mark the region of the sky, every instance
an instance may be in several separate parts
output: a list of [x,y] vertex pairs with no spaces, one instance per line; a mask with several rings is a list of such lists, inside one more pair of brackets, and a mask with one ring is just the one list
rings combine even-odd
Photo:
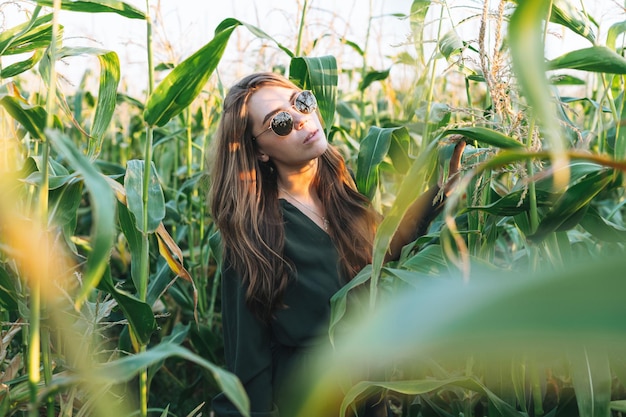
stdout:
[[[213,39],[214,30],[223,19],[233,17],[260,28],[280,42],[292,48],[297,37],[298,24],[303,0],[149,0],[151,17],[154,22],[153,44],[156,62],[179,62]],[[91,14],[62,11],[59,22],[64,26],[65,45],[97,47],[117,51],[121,62],[122,78],[132,90],[146,84],[146,26],[144,21],[129,19],[110,13]],[[306,35],[317,38],[323,34],[343,35],[361,45],[365,38],[371,4],[373,16],[395,13],[409,14],[411,1],[402,0],[310,0]],[[266,65],[270,70],[273,64],[288,64],[288,57],[273,47],[274,54],[265,54],[262,60],[258,53],[263,44],[270,44],[257,39],[246,29],[238,27],[233,34],[219,68],[221,77],[230,83],[250,70],[241,62],[248,61],[259,67]],[[408,21],[389,16],[374,19],[372,39],[384,48],[405,41],[409,27]],[[0,0],[0,26],[3,22],[7,27],[26,21],[22,9],[31,8],[28,2],[21,0]],[[85,66],[90,66],[94,58],[74,59],[59,66],[59,70],[74,83],[82,75]],[[125,0],[140,10],[146,11],[146,1]],[[332,38],[337,45],[337,35],[326,38],[327,44]]]
[[[258,27],[288,47],[294,48],[303,0],[147,0],[154,25],[153,43],[156,62],[180,62],[211,40],[215,29],[224,18],[233,17]],[[389,56],[399,52],[410,35],[410,22],[393,14],[409,15],[412,0],[310,0],[304,41],[309,44],[313,38],[324,38],[311,54],[320,55],[333,54],[355,66],[360,65],[358,56],[339,42],[341,35],[364,48],[369,18],[373,15],[367,63],[380,71],[390,67]],[[129,19],[110,13],[93,14],[70,12],[62,12],[59,18],[65,29],[65,45],[97,47],[116,51],[121,61],[122,88],[133,94],[144,91],[147,85],[146,26],[144,21]],[[254,69],[270,69],[275,65],[288,65],[288,56],[269,43],[258,39],[245,29],[239,26],[233,34],[218,68],[220,79],[229,84]],[[457,26],[460,38],[475,41],[482,0],[448,0],[449,10],[454,20],[459,22],[466,18],[471,24],[464,23]],[[602,23],[604,32],[611,21],[626,20],[623,0],[583,0],[586,10]],[[32,10],[32,3],[25,0],[0,0],[0,28],[6,28],[26,21],[24,10]],[[86,68],[98,66],[94,57],[68,59],[56,66],[70,86],[78,83]],[[546,56],[553,57],[566,51],[590,45],[578,37],[557,30],[553,34]],[[125,0],[140,10],[146,11],[146,1]],[[491,9],[496,11],[499,0],[491,0]],[[578,6],[582,0],[567,0]],[[437,29],[433,23],[429,30]]]

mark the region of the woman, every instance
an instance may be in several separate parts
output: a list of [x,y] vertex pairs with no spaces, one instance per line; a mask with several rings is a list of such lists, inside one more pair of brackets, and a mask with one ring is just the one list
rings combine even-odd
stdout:
[[[373,210],[368,199],[358,192],[341,155],[328,143],[319,117],[315,98],[310,92],[301,90],[287,79],[274,73],[257,73],[243,78],[231,88],[225,99],[212,157],[210,207],[213,218],[221,234],[224,250],[222,273],[222,302],[225,354],[228,369],[239,377],[250,398],[252,417],[277,416],[295,417],[295,410],[289,408],[304,395],[288,376],[291,370],[304,365],[307,355],[327,334],[331,296],[371,261],[373,240],[380,216]],[[388,258],[397,258],[403,245],[415,238],[415,231],[426,223],[424,213],[435,214],[430,208],[438,190],[434,189],[416,201],[393,240]],[[213,400],[213,408],[217,416],[236,416],[240,415],[222,394]],[[463,148],[463,144],[456,149],[452,172],[456,172]]]

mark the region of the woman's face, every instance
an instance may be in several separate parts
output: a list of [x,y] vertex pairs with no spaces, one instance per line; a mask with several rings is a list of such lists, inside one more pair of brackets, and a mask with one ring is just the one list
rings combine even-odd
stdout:
[[[252,123],[252,131],[256,138],[257,148],[261,161],[272,160],[278,170],[289,169],[298,169],[316,162],[316,159],[326,151],[328,143],[317,112],[303,113],[297,110],[294,101],[300,91],[288,88],[276,86],[265,86],[253,93],[250,97],[248,102],[249,116]],[[280,136],[270,128],[273,117],[282,112],[289,113],[279,115],[280,120],[288,119],[289,114],[293,120],[293,128],[284,136]]]

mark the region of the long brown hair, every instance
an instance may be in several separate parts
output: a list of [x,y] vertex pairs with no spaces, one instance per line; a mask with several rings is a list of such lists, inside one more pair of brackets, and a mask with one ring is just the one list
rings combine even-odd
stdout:
[[[213,149],[209,152],[210,182],[209,201],[212,217],[220,231],[224,250],[225,261],[241,275],[246,289],[246,303],[261,320],[268,321],[276,309],[282,306],[282,295],[288,282],[289,260],[283,258],[284,232],[281,210],[278,200],[277,173],[271,160],[267,162],[259,161],[248,112],[248,99],[256,91],[265,86],[278,86],[298,90],[297,86],[284,77],[274,73],[256,73],[243,78],[231,88],[225,98],[220,122],[213,143]],[[331,228],[330,235],[339,252],[341,273],[347,281],[371,261],[372,247],[378,216],[371,206],[369,200],[358,192],[342,156],[331,144],[321,157],[314,184],[331,225],[343,225]]]

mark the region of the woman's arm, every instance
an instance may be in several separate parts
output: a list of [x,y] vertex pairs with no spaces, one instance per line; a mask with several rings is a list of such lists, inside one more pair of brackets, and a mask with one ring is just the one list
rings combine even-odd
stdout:
[[[385,258],[385,262],[399,259],[403,247],[417,238],[425,234],[430,224],[442,210],[444,203],[444,199],[439,196],[441,190],[440,186],[436,186],[429,189],[419,197],[415,201],[408,209],[393,237],[388,251]],[[449,175],[451,179],[446,185],[444,192],[444,196],[448,195],[452,192],[456,178],[455,178],[460,168],[461,157],[465,148],[465,141],[460,138],[455,147],[450,161],[449,170]]]

